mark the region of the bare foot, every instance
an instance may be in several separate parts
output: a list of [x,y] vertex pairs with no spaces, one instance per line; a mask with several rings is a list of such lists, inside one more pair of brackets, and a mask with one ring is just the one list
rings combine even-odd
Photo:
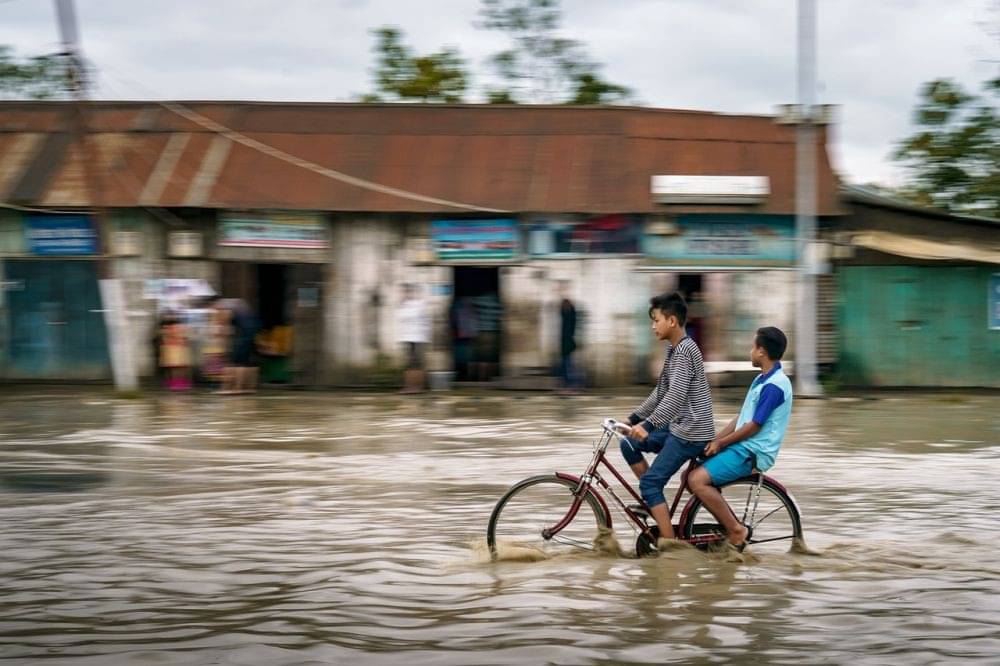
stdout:
[[662,552],[682,549],[686,549],[691,547],[689,543],[683,540],[675,538],[660,537],[657,541],[657,550]]
[[731,544],[735,546],[739,546],[744,544],[749,536],[749,529],[744,525],[740,524],[738,530],[729,534],[728,539]]

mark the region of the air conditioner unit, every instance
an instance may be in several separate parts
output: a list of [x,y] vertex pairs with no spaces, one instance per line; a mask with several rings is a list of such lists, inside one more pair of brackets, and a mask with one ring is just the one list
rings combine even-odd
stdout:
[[434,263],[435,258],[435,253],[430,238],[422,237],[412,237],[407,240],[405,248],[407,261],[412,265],[422,265]]
[[110,240],[111,240],[111,255],[120,257],[137,256],[143,254],[143,234],[138,231],[114,231]]
[[193,231],[171,231],[168,235],[168,256],[175,258],[196,258],[203,256],[203,240],[201,232]]

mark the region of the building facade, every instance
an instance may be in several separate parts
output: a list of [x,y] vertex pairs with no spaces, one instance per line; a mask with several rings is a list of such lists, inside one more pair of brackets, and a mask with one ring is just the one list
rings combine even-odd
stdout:
[[844,200],[851,213],[839,219],[832,237],[839,249],[834,260],[837,296],[838,378],[843,385],[890,387],[1000,387],[1000,221],[919,208],[863,188],[852,187],[844,190]]
[[[394,315],[404,284],[419,285],[433,318],[427,365],[466,382],[544,376],[554,363],[558,346],[558,285],[566,284],[581,313],[579,357],[590,383],[608,385],[645,381],[660,352],[650,335],[646,304],[653,293],[678,288],[693,298],[692,329],[711,363],[744,363],[751,332],[764,323],[792,330],[794,243],[794,129],[769,117],[631,108],[248,103],[91,103],[86,142],[72,132],[72,107],[59,102],[0,102],[0,254],[4,286],[0,314],[0,375],[6,378],[102,379],[110,376],[97,280],[104,276],[124,281],[131,341],[145,376],[155,369],[154,337],[157,318],[177,295],[216,294],[249,302],[264,327],[289,326],[295,333],[287,371],[296,383],[319,386],[369,383],[373,375],[402,361]],[[819,132],[819,214],[830,221],[844,212]],[[474,312],[475,340],[470,341],[467,313]]]

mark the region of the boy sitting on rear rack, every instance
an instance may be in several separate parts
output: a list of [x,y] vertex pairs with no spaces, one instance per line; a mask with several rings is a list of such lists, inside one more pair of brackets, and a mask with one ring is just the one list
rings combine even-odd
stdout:
[[751,474],[755,467],[762,473],[773,466],[789,421],[792,404],[792,385],[782,369],[780,361],[787,346],[787,339],[782,331],[774,327],[762,327],[757,330],[751,350],[751,363],[763,372],[752,382],[740,412],[705,449],[705,454],[712,457],[688,475],[688,485],[691,490],[726,529],[729,542],[742,551],[752,535],[749,527],[738,520],[717,488]]

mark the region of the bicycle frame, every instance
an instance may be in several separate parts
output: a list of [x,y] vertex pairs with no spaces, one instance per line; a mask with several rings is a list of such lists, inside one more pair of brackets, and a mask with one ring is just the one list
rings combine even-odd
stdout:
[[[648,513],[649,508],[641,496],[606,457],[606,451],[613,436],[622,437],[619,433],[615,432],[613,422],[605,421],[604,433],[584,474],[580,476],[556,471],[556,476],[577,484],[574,494],[574,499],[567,514],[557,523],[551,527],[543,529],[542,536],[547,540],[552,539],[575,518],[588,492],[593,492],[605,513],[608,528],[612,527],[611,514],[601,492],[593,490],[595,484],[611,495],[621,510],[638,529],[649,538],[652,544],[656,544],[656,536],[652,530],[653,526],[648,524],[622,500],[609,483],[599,472],[598,468],[603,465],[628,492],[635,501]],[[689,463],[681,473],[680,484],[670,506],[670,516],[676,515],[676,510],[687,487],[687,478],[690,470],[694,468],[694,463]],[[699,535],[684,540],[694,545],[699,545],[718,542],[725,537],[713,535]],[[687,505],[683,513],[687,513]]]

